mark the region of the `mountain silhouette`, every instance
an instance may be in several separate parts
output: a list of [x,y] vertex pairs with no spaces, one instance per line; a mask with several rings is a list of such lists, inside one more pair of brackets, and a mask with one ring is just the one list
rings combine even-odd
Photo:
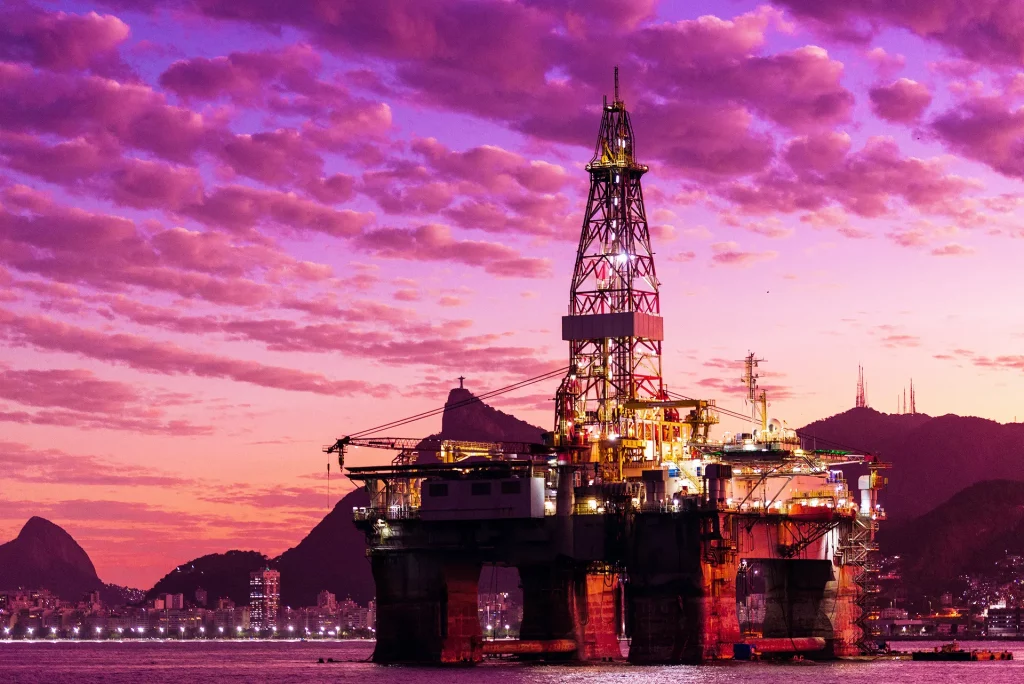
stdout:
[[43,518],[34,516],[28,520],[16,538],[0,546],[0,589],[48,589],[63,600],[76,601],[88,592],[103,589],[104,585],[98,577],[94,566],[85,550],[61,527]]
[[934,417],[922,414],[884,414],[869,408],[855,408],[828,418],[814,422],[800,429],[805,447],[852,449],[872,453],[894,465],[887,473],[888,484],[880,497],[891,522],[904,521],[924,514],[966,487],[981,481],[1000,479],[1017,480],[1024,478],[1021,467],[1024,462],[1024,423],[1001,424],[987,419],[949,415]]
[[475,441],[512,441],[541,443],[544,430],[494,408],[479,400],[468,390],[461,388],[455,388],[450,391],[442,418],[442,430],[434,436],[443,439]]

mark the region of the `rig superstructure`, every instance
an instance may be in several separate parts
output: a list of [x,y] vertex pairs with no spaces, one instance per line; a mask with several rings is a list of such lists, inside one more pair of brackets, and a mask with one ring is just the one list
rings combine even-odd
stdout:
[[[757,386],[758,357],[747,355],[743,380],[753,409],[750,430],[713,439],[709,431],[724,410],[711,401],[670,394],[662,378],[661,356],[664,331],[657,280],[640,183],[647,167],[638,163],[630,117],[619,95],[617,69],[614,100],[605,103],[595,153],[588,166],[590,191],[562,333],[569,346],[569,366],[556,394],[554,430],[546,444],[430,442],[379,437],[344,437],[325,449],[343,458],[346,447],[363,444],[402,451],[390,467],[348,467],[349,478],[366,486],[371,505],[353,513],[365,535],[377,592],[376,663],[471,663],[491,654],[584,661],[621,659],[620,637],[629,639],[628,660],[637,663],[682,663],[732,657],[737,644],[774,652],[830,657],[859,654],[867,648],[864,626],[874,586],[874,534],[884,514],[877,498],[885,465],[868,455],[803,448],[799,435],[768,415],[767,394]],[[523,591],[523,619],[518,640],[489,640],[482,634],[478,616],[478,582],[483,565],[516,567]],[[764,615],[754,625],[742,605],[752,577],[764,583]],[[843,471],[853,465],[866,471],[852,490]]]
[[[562,320],[562,338],[569,343],[569,369],[557,392],[553,445],[570,454],[573,464],[594,463],[601,481],[625,481],[636,478],[653,464],[684,459],[683,444],[706,441],[708,426],[716,421],[709,402],[670,399],[663,380],[661,356],[664,327],[660,309],[660,294],[640,180],[649,167],[636,162],[635,139],[629,115],[620,97],[617,68],[613,102],[605,104],[594,155],[586,167],[590,177],[590,188],[571,286],[568,313]],[[680,420],[680,409],[687,411],[685,422]]]

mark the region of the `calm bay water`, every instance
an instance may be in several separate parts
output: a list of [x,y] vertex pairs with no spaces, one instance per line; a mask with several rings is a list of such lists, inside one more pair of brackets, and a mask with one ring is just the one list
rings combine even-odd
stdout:
[[[372,643],[363,642],[166,642],[44,643],[0,642],[0,680],[7,682],[44,682],[54,684],[93,682],[137,684],[183,682],[271,682],[313,684],[320,682],[371,684],[514,684],[567,682],[573,684],[676,684],[694,682],[713,684],[792,682],[798,684],[881,684],[885,682],[969,682],[973,684],[1024,681],[1024,643],[967,642],[965,647],[1013,650],[1015,661],[987,663],[921,663],[890,661],[805,664],[727,663],[706,666],[638,667],[625,665],[551,666],[490,662],[471,668],[430,668],[384,667],[364,662],[372,652]],[[907,650],[931,648],[935,643],[894,644]],[[316,664],[319,657],[347,662]]]

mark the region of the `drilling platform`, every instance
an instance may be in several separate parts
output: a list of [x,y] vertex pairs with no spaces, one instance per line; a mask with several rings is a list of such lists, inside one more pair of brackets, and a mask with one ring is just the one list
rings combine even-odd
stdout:
[[[857,655],[868,649],[867,607],[876,591],[875,532],[885,513],[878,502],[885,464],[866,454],[802,448],[800,436],[769,415],[766,393],[757,386],[758,359],[752,353],[743,361],[750,411],[748,432],[710,434],[722,414],[733,415],[710,400],[688,398],[669,392],[662,375],[663,318],[641,183],[648,167],[639,163],[629,114],[619,94],[617,69],[613,101],[604,103],[597,145],[586,169],[591,182],[561,338],[569,344],[569,364],[555,396],[555,426],[544,444],[445,442],[429,446],[437,459],[416,459],[420,440],[344,437],[325,449],[344,461],[345,447],[361,445],[402,450],[390,467],[348,467],[348,476],[368,489],[370,506],[353,511],[357,525],[365,532],[377,596],[377,640],[373,658],[378,663],[473,663],[493,654],[549,661],[628,661],[645,664],[699,663],[732,657],[744,650],[825,658]],[[523,593],[523,616],[518,639],[491,640],[482,631],[478,613],[478,582],[483,565],[516,567]],[[764,590],[763,614],[754,626],[742,602],[756,575]],[[865,472],[852,490],[843,471],[857,465]]]

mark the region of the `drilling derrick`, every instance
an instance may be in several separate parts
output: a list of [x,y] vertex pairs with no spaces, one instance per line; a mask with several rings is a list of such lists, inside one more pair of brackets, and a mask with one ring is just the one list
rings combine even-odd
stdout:
[[660,463],[661,425],[666,418],[678,425],[678,409],[657,404],[669,403],[662,380],[661,357],[663,330],[657,280],[640,179],[649,167],[636,162],[635,140],[629,114],[619,94],[616,68],[614,101],[605,103],[594,155],[586,168],[590,176],[590,188],[570,291],[569,312],[562,320],[563,339],[570,344],[569,370],[557,393],[555,436],[559,446],[572,448],[575,462],[597,462],[599,475],[607,481],[619,481],[629,469],[649,460]]

